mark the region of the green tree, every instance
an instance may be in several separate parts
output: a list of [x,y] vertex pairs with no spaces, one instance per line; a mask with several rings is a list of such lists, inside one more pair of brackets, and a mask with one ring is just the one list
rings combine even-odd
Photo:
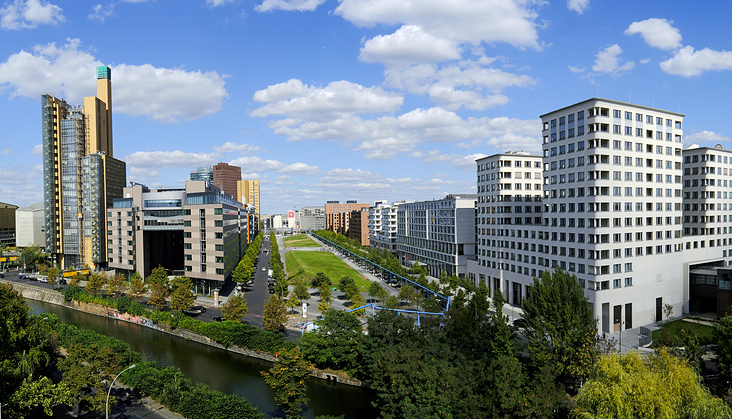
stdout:
[[493,303],[496,309],[491,316],[491,329],[490,352],[494,357],[507,356],[514,356],[516,352],[513,333],[508,325],[508,317],[502,313],[503,308],[506,302],[499,288],[494,291]]
[[319,287],[320,301],[323,303],[327,304],[329,307],[332,302],[333,298],[332,292],[329,285],[323,284],[322,283],[320,289]]
[[339,290],[344,293],[346,299],[350,300],[352,296],[359,292],[359,291],[354,279],[347,276],[343,276],[339,281],[338,286]]
[[161,266],[158,266],[152,270],[150,275],[145,278],[145,283],[149,285],[160,284],[166,287],[168,286],[168,277],[166,269]]
[[379,299],[377,300],[383,301],[384,298],[390,294],[377,282],[375,281],[370,283],[368,291],[368,295],[375,300]]
[[180,276],[175,278],[172,282],[173,291],[170,296],[170,306],[171,310],[178,311],[186,310],[193,306],[195,299],[195,297],[192,291],[192,283],[190,278],[184,276]]
[[361,323],[353,314],[335,310],[328,310],[323,313],[323,319],[315,322],[316,327],[312,332],[303,334],[300,340],[300,347],[305,358],[314,363],[320,368],[328,368],[336,370],[343,370],[353,372],[358,366],[358,345],[363,336]]
[[310,371],[312,368],[312,364],[306,360],[300,352],[298,347],[291,349],[281,349],[277,354],[277,359],[268,371],[262,371],[261,373],[265,381],[275,392],[275,401],[284,408],[287,419],[297,419],[301,417],[302,404],[307,402],[305,381],[310,377]]
[[[67,346],[67,357],[59,362],[59,368],[63,373],[63,381],[71,390],[72,395],[79,402],[80,408],[96,411],[101,411],[105,408],[107,386],[115,375],[120,372],[121,355],[116,353],[111,347],[93,342],[87,345],[75,344]],[[114,403],[113,398],[110,403]]]
[[221,310],[224,320],[243,321],[244,317],[248,314],[248,304],[245,297],[241,294],[237,294],[228,298],[226,302],[222,306]]
[[311,295],[310,296],[309,290],[307,284],[302,281],[298,282],[297,282],[294,288],[294,291],[298,298],[302,301],[310,299]]
[[99,294],[101,290],[104,286],[106,281],[104,277],[96,273],[92,273],[88,278],[86,284],[85,289],[89,294],[94,295]]
[[47,279],[49,284],[51,284],[55,289],[55,285],[58,283],[59,269],[55,267],[52,267],[48,272],[48,277]]
[[286,302],[287,307],[291,309],[291,314],[294,313],[294,308],[300,306],[301,302],[296,293],[294,291],[289,293],[289,295]]
[[263,320],[263,325],[265,330],[283,330],[284,326],[287,321],[287,308],[283,299],[276,295],[270,295],[268,300],[265,301],[264,308],[262,316]]
[[398,309],[400,305],[400,302],[398,297],[393,295],[390,295],[384,300],[383,305],[385,308],[394,309]]
[[[351,303],[350,309],[355,309],[362,306],[366,305],[366,300],[360,292],[356,292],[356,293],[352,295],[350,299],[352,304]],[[352,312],[358,316],[363,316],[365,312],[365,309],[361,309]]]
[[115,297],[119,296],[123,291],[125,286],[124,281],[124,274],[118,273],[110,278],[107,283],[107,291]]
[[645,359],[635,352],[602,356],[594,367],[591,377],[580,390],[576,397],[571,413],[574,418],[608,418],[612,417],[641,418],[732,418],[732,412],[721,399],[713,397],[703,385],[697,373],[684,362],[672,356],[663,349]]
[[38,267],[38,263],[42,264],[45,260],[46,255],[41,251],[39,247],[35,246],[29,246],[22,248],[20,260],[26,265],[26,271],[36,271]]
[[407,302],[408,304],[412,304],[414,302],[418,299],[417,292],[412,286],[408,284],[404,284],[399,291],[398,296],[399,300]]
[[532,354],[531,361],[538,370],[548,365],[555,370],[557,375],[565,378],[584,377],[590,372],[597,355],[595,348],[596,321],[584,295],[584,291],[576,276],[568,274],[557,268],[552,274],[544,270],[541,280],[534,278],[533,284],[529,289],[528,297],[523,300],[524,319],[527,323],[524,333],[528,341],[528,350]]
[[151,294],[148,300],[148,304],[155,306],[161,309],[165,307],[166,303],[166,299],[169,293],[167,287],[161,283],[154,283],[151,287]]
[[250,279],[254,268],[253,263],[251,259],[246,257],[241,259],[237,265],[232,273],[232,279],[236,282],[242,284],[248,282]]
[[135,299],[140,299],[145,292],[146,294],[146,287],[142,278],[139,273],[135,271],[132,276],[130,282],[130,291]]
[[732,316],[728,315],[719,320],[715,325],[714,336],[714,342],[716,346],[715,350],[718,364],[720,365],[722,375],[729,381],[732,380]]
[[329,288],[333,285],[332,281],[327,275],[322,272],[318,272],[314,278],[312,280],[311,286],[314,288],[323,288],[321,287],[326,286]]

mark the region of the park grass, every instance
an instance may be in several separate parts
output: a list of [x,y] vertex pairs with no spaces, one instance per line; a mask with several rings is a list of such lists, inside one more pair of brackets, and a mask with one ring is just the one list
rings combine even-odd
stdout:
[[292,247],[320,247],[321,245],[312,240],[310,237],[304,234],[299,234],[288,237],[285,237],[283,240],[285,248]]
[[[338,281],[345,276],[353,278],[360,291],[367,292],[370,282],[359,273],[333,254],[329,252],[295,251],[290,251],[285,254],[285,261],[288,276],[291,282],[296,281],[300,278],[305,277],[313,277],[319,272],[325,273],[332,281],[337,286]],[[300,270],[304,270],[301,274]]]
[[[683,319],[679,319],[666,323],[664,327],[668,329],[671,335],[675,337],[684,327],[695,332],[703,344],[711,343],[713,340],[713,333],[715,328],[711,326],[685,321]],[[652,332],[652,337],[655,342],[660,338],[661,328]]]

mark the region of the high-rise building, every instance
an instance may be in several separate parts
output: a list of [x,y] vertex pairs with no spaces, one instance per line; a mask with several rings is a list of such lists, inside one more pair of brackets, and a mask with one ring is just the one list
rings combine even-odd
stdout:
[[349,224],[348,237],[359,242],[361,246],[369,246],[369,232],[368,228],[369,218],[369,208],[361,208],[363,209],[351,211]]
[[126,167],[124,162],[113,158],[111,76],[110,67],[97,67],[97,96],[84,98],[84,105],[72,107],[63,100],[47,95],[42,95],[42,143],[46,248],[64,268],[87,265],[94,267],[104,267],[107,261],[107,232],[106,207],[117,197],[121,197],[126,181]]
[[326,225],[326,229],[344,235],[348,234],[350,215],[351,211],[360,210],[364,208],[368,209],[370,205],[365,203],[358,203],[354,200],[350,200],[345,203],[341,203],[338,201],[327,201],[325,207]]
[[201,166],[203,167],[198,167],[196,171],[190,173],[190,181],[207,181],[213,183],[213,166]]
[[316,206],[312,207],[303,207],[300,211],[300,221],[301,223],[300,228],[305,231],[310,230],[315,231],[325,229],[325,212],[323,206]]
[[491,298],[499,288],[509,304],[520,305],[535,277],[540,276],[545,264],[544,249],[544,230],[542,214],[542,157],[522,152],[509,152],[478,159],[477,166],[476,243],[477,247],[476,256],[467,262],[470,279],[475,283],[484,282],[488,287]]
[[[213,184],[225,192],[233,196],[237,196],[237,182],[241,180],[241,167],[237,166],[232,166],[226,163],[219,163],[213,166]],[[238,201],[241,198],[237,198]]]
[[671,305],[675,313],[681,313],[683,300],[682,217],[682,114],[615,101],[594,98],[542,115],[545,235],[542,239],[546,269],[556,266],[577,275],[586,292],[601,331],[614,332],[662,320],[664,305]]
[[237,192],[235,196],[240,202],[253,205],[255,209],[255,214],[259,217],[261,216],[260,209],[260,193],[259,180],[238,180],[236,186]]
[[400,203],[387,204],[387,201],[377,201],[369,209],[368,219],[369,243],[371,247],[387,250],[395,254],[397,253],[396,245],[397,233],[397,209]]
[[426,265],[431,276],[439,277],[443,271],[448,275],[457,275],[463,278],[467,272],[467,260],[474,257],[475,247],[475,208],[477,196],[473,194],[462,194],[460,195],[448,195],[444,198],[437,200],[400,204],[397,209],[397,251],[400,262],[404,265],[410,265],[416,262]]

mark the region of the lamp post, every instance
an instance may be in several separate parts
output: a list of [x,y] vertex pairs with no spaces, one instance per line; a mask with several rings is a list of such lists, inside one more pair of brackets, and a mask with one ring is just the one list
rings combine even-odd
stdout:
[[111,392],[111,390],[116,380],[120,375],[126,371],[136,367],[136,366],[137,365],[133,364],[132,365],[128,367],[123,370],[115,377],[110,386],[108,391],[108,395],[106,401],[106,407],[105,411],[106,415],[106,419],[109,419],[109,399]]

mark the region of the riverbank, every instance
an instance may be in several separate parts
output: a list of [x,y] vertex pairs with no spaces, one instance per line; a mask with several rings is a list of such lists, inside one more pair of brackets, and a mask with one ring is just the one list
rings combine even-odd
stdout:
[[[184,339],[193,341],[222,350],[270,362],[274,362],[277,358],[269,352],[261,352],[235,346],[226,347],[201,334],[178,328],[174,329],[163,323],[155,323],[148,319],[143,317],[129,315],[110,308],[95,304],[73,301],[69,304],[66,303],[63,294],[59,292],[43,288],[0,279],[0,283],[9,284],[25,298],[44,302],[69,308],[89,314],[133,323]],[[321,379],[356,387],[366,387],[362,382],[345,376],[313,368],[311,372],[312,376]]]

